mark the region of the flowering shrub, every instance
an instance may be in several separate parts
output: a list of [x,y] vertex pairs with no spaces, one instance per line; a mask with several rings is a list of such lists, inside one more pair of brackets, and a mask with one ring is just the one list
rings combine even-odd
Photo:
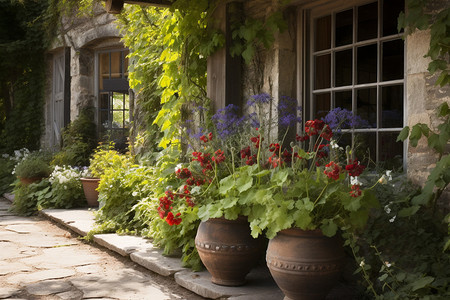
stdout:
[[80,179],[81,177],[81,170],[68,166],[55,166],[54,171],[50,174],[49,181],[51,185],[47,191],[43,189],[42,193],[45,194],[37,204],[43,208],[62,208],[81,207],[86,205],[86,201]]

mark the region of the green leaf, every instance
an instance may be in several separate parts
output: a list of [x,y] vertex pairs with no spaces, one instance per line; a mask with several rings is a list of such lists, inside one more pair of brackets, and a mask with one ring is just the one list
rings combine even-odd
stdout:
[[412,291],[416,291],[420,289],[425,287],[431,283],[435,280],[435,278],[430,276],[425,276],[427,277],[423,277],[417,280],[412,283],[411,282]]
[[377,278],[379,279],[377,280],[381,281],[385,281],[387,278],[389,274],[386,273],[381,276]]
[[224,195],[235,186],[235,180],[232,174],[231,176],[226,177],[221,180],[220,181],[219,193],[223,195]]
[[396,141],[398,142],[401,141],[405,141],[407,138],[408,137],[410,128],[407,126],[405,127],[404,127],[398,136]]
[[412,147],[416,147],[420,138],[421,138],[422,134],[421,124],[420,123],[413,126],[411,132],[409,139]]
[[234,197],[227,197],[227,198],[220,200],[221,204],[221,206],[225,209],[231,208],[232,207],[236,205],[239,199],[240,198]]
[[309,229],[310,225],[311,225],[312,219],[308,212],[303,210],[299,211],[296,211],[294,214],[295,225],[301,229],[305,230]]
[[324,222],[320,228],[321,228],[323,234],[328,237],[331,237],[335,235],[337,231],[338,227],[334,222],[333,220],[324,220]]
[[401,209],[398,214],[399,217],[408,217],[413,215],[419,210],[420,206],[412,206],[410,207]]
[[245,174],[242,175],[242,176],[237,179],[236,184],[238,191],[241,193],[251,188],[253,184],[253,179],[252,177]]
[[445,102],[439,106],[438,111],[438,116],[441,117],[445,117],[450,114],[450,110],[449,106],[447,102]]

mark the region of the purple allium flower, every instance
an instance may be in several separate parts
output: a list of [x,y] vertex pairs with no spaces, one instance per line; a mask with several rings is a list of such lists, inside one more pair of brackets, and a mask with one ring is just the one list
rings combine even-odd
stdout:
[[261,104],[268,103],[271,101],[271,97],[270,95],[266,93],[261,93],[263,94],[252,95],[250,99],[248,100],[247,105],[248,106],[250,107],[254,105],[255,104]]
[[293,126],[302,121],[301,117],[297,115],[297,111],[301,112],[301,107],[297,105],[297,100],[293,98],[286,96],[281,96],[278,104],[279,122],[279,126],[286,128]]
[[360,116],[354,115],[351,111],[337,107],[329,112],[322,120],[329,125],[332,130],[344,128],[362,128],[369,126],[368,120],[363,120]]
[[215,125],[218,134],[221,138],[225,139],[238,132],[239,128],[243,123],[245,118],[238,116],[239,108],[237,105],[230,104],[223,109],[219,109],[216,114],[212,116],[212,120]]

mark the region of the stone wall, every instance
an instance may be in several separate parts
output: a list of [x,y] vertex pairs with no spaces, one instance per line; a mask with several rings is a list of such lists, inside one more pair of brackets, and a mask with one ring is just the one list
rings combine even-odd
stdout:
[[48,75],[48,87],[46,91],[46,112],[45,135],[43,136],[41,144],[45,147],[52,147],[53,142],[52,139],[53,132],[51,119],[52,115],[52,86],[53,70],[51,66],[52,62],[53,54],[66,47],[70,47],[70,69],[65,71],[70,73],[70,121],[76,119],[82,106],[89,104],[93,105],[97,108],[97,96],[95,76],[95,55],[97,50],[112,48],[123,48],[123,44],[120,41],[120,35],[113,15],[106,13],[102,7],[98,7],[93,17],[83,18],[79,18],[75,16],[69,17],[64,20],[64,24],[60,30],[61,34],[56,38],[49,52],[48,57],[49,70]]

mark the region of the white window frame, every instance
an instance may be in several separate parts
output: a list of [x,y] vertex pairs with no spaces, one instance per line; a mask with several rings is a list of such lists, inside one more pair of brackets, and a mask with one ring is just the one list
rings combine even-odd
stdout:
[[[341,90],[352,90],[352,105],[353,111],[356,107],[356,99],[355,94],[358,89],[373,87],[377,88],[377,128],[347,130],[352,132],[352,136],[356,133],[376,133],[377,141],[376,140],[377,150],[379,147],[379,132],[399,132],[407,123],[406,56],[406,42],[404,45],[403,70],[404,78],[400,79],[388,81],[381,81],[381,64],[380,57],[382,49],[382,43],[386,41],[396,40],[403,37],[403,34],[399,34],[382,37],[381,30],[381,22],[378,22],[378,34],[377,38],[354,43],[343,46],[335,47],[334,42],[335,19],[336,13],[353,8],[363,5],[375,2],[374,0],[338,0],[334,1],[323,1],[309,2],[304,5],[298,7],[297,16],[297,56],[298,73],[297,74],[297,95],[298,99],[303,99],[302,104],[305,109],[303,111],[303,120],[311,119],[314,114],[314,110],[313,95],[326,92],[331,92],[330,105],[334,108],[335,100],[333,92]],[[392,85],[403,85],[403,127],[393,128],[381,128],[381,88]],[[377,81],[374,83],[362,84],[352,84],[356,82],[356,51],[357,47],[377,43],[377,54],[378,58],[377,71]],[[334,69],[334,54],[336,50],[343,50],[345,49],[353,49],[352,74],[353,78],[351,86],[346,86],[334,87],[335,82]],[[331,53],[331,87],[326,89],[314,90],[314,54]],[[315,19],[327,15],[332,15],[331,28],[332,34],[331,49],[314,52],[314,28],[313,24]],[[403,169],[406,170],[407,152],[407,142],[403,143]],[[354,42],[357,28],[356,12],[353,13],[353,30]],[[378,6],[378,20],[380,20],[382,12],[381,1],[377,0]],[[376,153],[376,160],[379,161],[379,150]]]

